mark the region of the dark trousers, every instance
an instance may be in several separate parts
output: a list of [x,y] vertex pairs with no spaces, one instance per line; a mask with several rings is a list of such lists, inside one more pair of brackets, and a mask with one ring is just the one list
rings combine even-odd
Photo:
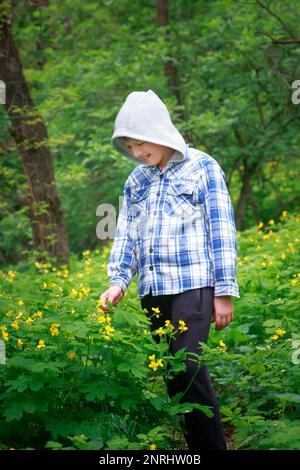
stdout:
[[[141,307],[147,310],[146,316],[151,317],[151,331],[165,326],[165,321],[169,320],[177,329],[179,320],[184,320],[188,330],[180,333],[176,333],[176,340],[172,340],[170,345],[171,353],[175,354],[180,349],[186,347],[186,351],[201,354],[201,349],[198,342],[207,342],[212,317],[214,292],[214,287],[204,287],[177,294],[152,296],[152,292],[141,299]],[[171,397],[177,393],[187,391],[180,402],[198,403],[212,407],[214,416],[209,418],[201,411],[196,409],[188,413],[184,413],[184,434],[189,450],[226,450],[226,443],[220,417],[220,413],[208,371],[206,366],[201,366],[197,372],[198,364],[186,358],[186,371],[178,373],[171,379],[166,380],[168,395]],[[161,315],[157,319],[151,307],[159,307]],[[155,341],[160,342],[160,335],[154,335]]]

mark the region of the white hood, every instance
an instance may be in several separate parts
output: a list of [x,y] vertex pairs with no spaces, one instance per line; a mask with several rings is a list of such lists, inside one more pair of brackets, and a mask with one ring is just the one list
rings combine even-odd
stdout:
[[116,118],[113,136],[112,137],[112,144],[118,152],[137,163],[137,159],[132,156],[122,144],[120,137],[127,137],[173,148],[177,152],[173,155],[172,159],[176,161],[180,161],[184,159],[184,155],[186,151],[186,144],[182,136],[173,124],[166,106],[151,89],[146,92],[133,92],[128,95]]

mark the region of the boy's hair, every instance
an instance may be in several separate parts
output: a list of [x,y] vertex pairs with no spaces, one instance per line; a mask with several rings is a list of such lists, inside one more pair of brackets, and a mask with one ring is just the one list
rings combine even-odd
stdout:
[[127,150],[126,143],[128,142],[129,138],[130,137],[123,136],[119,138],[119,143],[120,147],[124,149],[125,150]]

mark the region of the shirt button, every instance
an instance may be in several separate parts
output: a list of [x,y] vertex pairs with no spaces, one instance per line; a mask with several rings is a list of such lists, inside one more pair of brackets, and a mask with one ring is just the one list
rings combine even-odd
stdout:
[[149,269],[151,271],[153,271],[153,266],[150,266]]
[[151,247],[149,250],[149,253],[152,253],[153,251],[153,249]]
[[152,233],[153,233],[153,228],[149,229],[149,232]]
[[161,174],[159,176],[160,178],[164,178],[162,177],[165,175]]
[[155,195],[159,196],[161,194],[159,192]]

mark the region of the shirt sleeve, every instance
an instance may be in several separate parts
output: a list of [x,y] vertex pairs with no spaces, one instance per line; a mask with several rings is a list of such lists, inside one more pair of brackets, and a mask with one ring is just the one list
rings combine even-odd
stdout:
[[110,286],[115,285],[120,286],[124,292],[128,287],[137,270],[137,261],[135,247],[135,236],[134,219],[130,204],[130,188],[126,181],[124,188],[124,196],[121,209],[119,215],[115,232],[114,239],[107,265],[107,274],[110,281]]
[[214,296],[231,296],[240,297],[238,285],[236,279],[237,247],[237,238],[236,229],[232,204],[225,180],[225,174],[216,160],[212,159],[206,163],[206,174],[205,183],[202,189],[202,197],[204,204],[204,210],[206,214],[207,227],[209,239],[209,248],[212,265],[214,284]]

